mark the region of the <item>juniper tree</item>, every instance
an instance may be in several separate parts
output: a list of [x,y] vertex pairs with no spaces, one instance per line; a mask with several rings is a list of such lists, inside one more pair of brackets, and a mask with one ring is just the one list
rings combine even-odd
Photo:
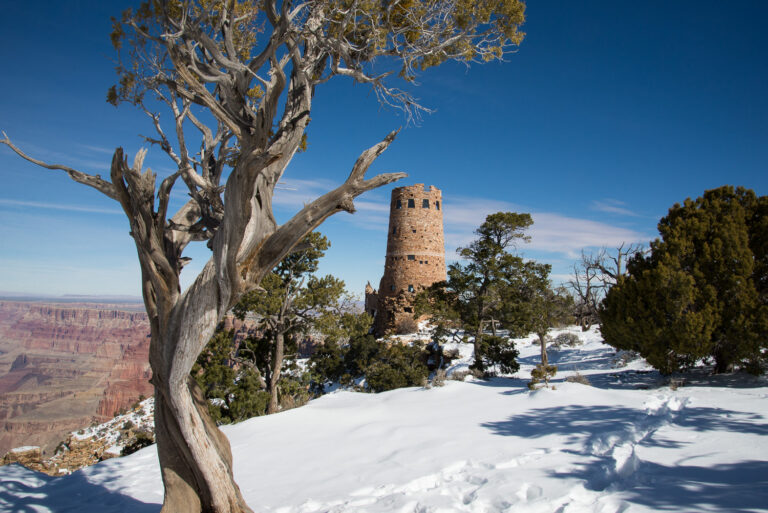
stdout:
[[605,297],[601,314],[603,322],[602,332],[607,342],[617,348],[637,350],[655,367],[667,373],[692,365],[701,358],[714,358],[716,372],[726,372],[738,363],[758,372],[765,363],[765,351],[768,347],[768,299],[766,295],[767,268],[768,196],[757,197],[752,190],[724,186],[706,192],[699,198],[674,205],[658,225],[661,238],[652,242],[649,255],[637,254],[628,264],[628,276],[621,278]]
[[[392,73],[411,83],[418,72],[452,59],[463,62],[499,59],[521,42],[524,5],[518,0],[452,1],[362,1],[148,0],[114,20],[113,43],[120,53],[119,82],[107,93],[110,103],[131,103],[148,115],[155,133],[145,141],[163,150],[176,169],[157,184],[157,175],[143,166],[146,150],[139,151],[130,165],[121,147],[115,150],[107,179],[58,164],[48,164],[28,156],[5,136],[1,141],[22,157],[44,167],[65,171],[75,182],[90,186],[120,204],[128,220],[140,262],[142,294],[151,326],[150,361],[155,389],[155,418],[158,453],[165,492],[162,512],[250,512],[233,478],[230,445],[211,419],[190,370],[226,312],[257,285],[290,250],[329,216],[341,211],[354,212],[354,197],[401,178],[403,172],[364,178],[371,163],[392,143],[396,132],[362,153],[342,185],[309,203],[281,226],[276,222],[272,207],[273,190],[296,152],[304,146],[316,87],[342,76],[371,87],[380,101],[413,116],[423,109],[408,92],[392,85]],[[204,241],[213,253],[191,286],[182,292],[178,275],[189,260],[183,252],[193,241]],[[170,192],[179,181],[190,198],[176,213],[169,212]]]
[[376,393],[403,387],[423,385],[430,373],[425,362],[429,354],[417,345],[404,345],[397,343],[383,343],[376,340],[372,335],[354,336],[345,347],[334,343],[322,347],[310,357],[309,363],[314,379],[314,386],[318,392],[322,392],[327,381],[338,382],[346,386],[352,385],[358,378],[364,378],[364,384],[360,385],[363,390]]
[[626,275],[626,263],[637,253],[645,251],[641,244],[629,244],[623,243],[613,250],[603,247],[596,253],[588,253],[582,252],[580,261],[573,266],[573,273],[568,285],[577,300],[576,311],[577,320],[583,331],[587,331],[594,322],[599,322],[600,303],[609,289],[616,284],[620,276]]
[[232,332],[218,330],[201,353],[192,369],[191,374],[201,388],[208,405],[208,409],[214,421],[218,424],[238,422],[267,412],[270,396],[265,390],[266,383],[255,365],[249,365],[238,358],[237,349]]
[[503,304],[502,320],[512,333],[522,337],[530,332],[536,334],[539,340],[541,361],[532,375],[536,379],[543,380],[547,383],[557,370],[555,366],[549,365],[546,344],[547,330],[556,325],[572,321],[573,297],[562,288],[553,288],[549,279],[550,265],[517,258],[512,266],[507,270],[505,279],[507,286],[504,290],[505,296]]
[[[500,342],[501,338],[495,337],[483,342],[483,328],[489,324],[494,325],[504,309],[505,288],[508,284],[506,280],[513,275],[520,259],[509,251],[516,247],[516,242],[529,240],[524,231],[534,223],[528,213],[499,212],[488,216],[484,222],[475,232],[478,237],[465,248],[460,248],[456,251],[466,260],[466,264],[456,263],[449,266],[447,281],[435,283],[417,296],[416,314],[433,314],[440,322],[445,323],[451,318],[463,328],[474,333],[475,360],[472,367],[483,372],[489,363],[487,356],[492,352],[501,356],[504,351],[494,349],[490,352],[488,344]],[[512,366],[516,355],[510,354],[505,360]]]
[[246,294],[234,308],[235,314],[242,319],[249,314],[253,314],[262,333],[259,341],[246,341],[246,347],[251,342],[250,353],[265,377],[270,398],[267,413],[278,412],[278,392],[286,351],[286,339],[292,336],[303,336],[313,328],[317,320],[322,319],[323,325],[327,324],[330,318],[336,318],[337,324],[340,320],[338,316],[348,312],[340,312],[341,304],[347,295],[343,281],[330,275],[319,277],[315,275],[321,258],[330,246],[328,239],[317,232],[312,232],[302,241],[306,248],[287,255],[261,282],[260,288]]

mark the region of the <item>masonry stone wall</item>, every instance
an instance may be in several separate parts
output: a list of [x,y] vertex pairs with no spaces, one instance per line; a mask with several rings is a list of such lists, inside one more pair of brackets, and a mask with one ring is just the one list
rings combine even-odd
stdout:
[[425,187],[423,183],[417,185],[395,188],[392,192],[385,269],[378,291],[366,290],[366,309],[370,312],[374,297],[377,305],[375,330],[378,336],[394,329],[403,318],[412,317],[412,299],[418,291],[436,282],[446,280],[446,272],[443,227],[443,209],[441,191],[433,186]]

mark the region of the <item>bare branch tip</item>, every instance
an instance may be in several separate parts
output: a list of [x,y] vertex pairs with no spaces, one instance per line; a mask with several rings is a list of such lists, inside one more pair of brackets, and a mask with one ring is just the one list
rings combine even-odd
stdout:
[[391,143],[396,137],[399,133],[401,131],[402,127],[392,131],[384,138],[387,143]]
[[140,148],[137,152],[134,158],[133,168],[138,172],[140,172],[143,165],[143,162],[146,156],[147,152],[147,148]]

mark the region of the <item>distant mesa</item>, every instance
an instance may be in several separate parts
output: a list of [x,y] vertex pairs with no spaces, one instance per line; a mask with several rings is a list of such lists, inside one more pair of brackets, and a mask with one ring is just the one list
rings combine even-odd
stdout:
[[445,251],[443,227],[443,208],[441,191],[435,187],[418,184],[393,189],[391,197],[387,247],[384,274],[376,291],[368,282],[365,292],[365,310],[375,318],[374,329],[377,336],[398,331],[413,321],[413,300],[417,292],[435,283],[446,279]]
[[101,305],[116,304],[130,306],[143,311],[143,299],[137,296],[125,295],[89,295],[67,294],[58,296],[42,294],[25,293],[4,291],[0,291],[0,301],[15,301],[38,302],[54,304],[63,304],[78,303],[96,305]]

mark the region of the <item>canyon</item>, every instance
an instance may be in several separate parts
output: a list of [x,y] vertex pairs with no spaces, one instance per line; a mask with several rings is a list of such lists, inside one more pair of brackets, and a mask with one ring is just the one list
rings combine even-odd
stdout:
[[151,373],[148,362],[149,340],[149,323],[141,303],[121,303],[117,304],[74,302],[63,303],[38,301],[0,300],[0,455],[17,446],[40,446],[42,451],[50,454],[58,443],[70,432],[110,419],[118,412],[129,407],[142,396],[152,396]]

